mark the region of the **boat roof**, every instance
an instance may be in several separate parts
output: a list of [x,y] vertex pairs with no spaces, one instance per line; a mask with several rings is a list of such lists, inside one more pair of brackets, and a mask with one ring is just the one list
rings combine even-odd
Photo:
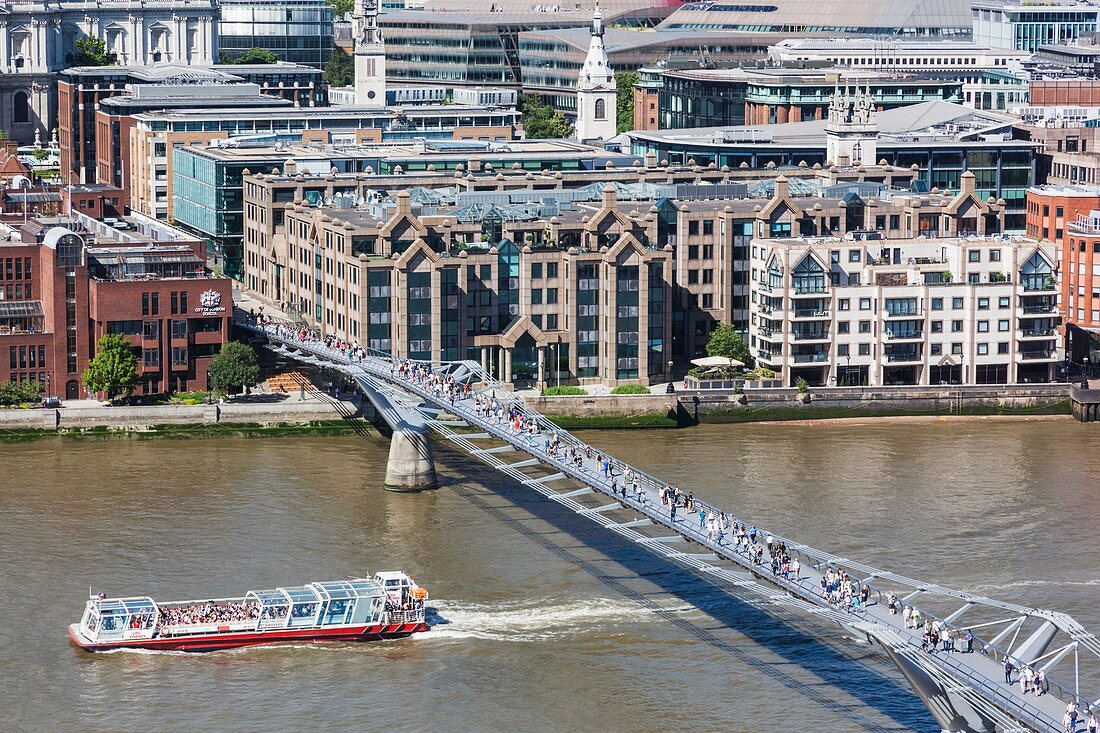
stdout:
[[[243,598],[254,598],[263,606],[277,606],[292,603],[313,603],[325,600],[344,600],[379,597],[384,592],[381,584],[373,579],[358,578],[349,580],[314,582],[303,586],[281,587],[273,589],[249,591]],[[132,597],[103,599],[94,596],[89,601],[99,613],[120,614],[136,614],[152,612],[158,609],[158,603],[150,597]],[[383,580],[407,578],[405,574],[399,571],[378,573]],[[208,598],[188,601],[171,601],[170,605],[213,602]]]

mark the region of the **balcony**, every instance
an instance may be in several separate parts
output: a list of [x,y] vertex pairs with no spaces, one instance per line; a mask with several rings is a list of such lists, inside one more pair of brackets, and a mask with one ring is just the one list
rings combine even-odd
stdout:
[[1019,359],[1025,361],[1031,361],[1052,360],[1057,358],[1057,352],[1053,349],[1029,349],[1025,350],[1019,350],[1018,355]]
[[1055,328],[1051,327],[1049,328],[1033,328],[1021,330],[1020,338],[1028,339],[1032,338],[1053,337],[1056,333]]
[[820,296],[826,293],[826,288],[822,285],[820,286],[795,286],[792,290],[792,295],[795,297]]
[[757,358],[772,363],[776,363],[782,360],[782,354],[779,352],[775,352],[763,349],[757,349]]
[[795,309],[792,314],[792,318],[797,319],[827,319],[831,317],[830,310],[826,309]]
[[919,363],[923,361],[923,356],[921,352],[917,351],[913,352],[903,352],[887,353],[886,356],[887,362],[892,363]]
[[897,309],[895,310],[884,310],[884,316],[886,319],[923,318],[924,314],[920,309]]
[[792,331],[792,339],[795,341],[827,341],[831,340],[830,333],[826,330],[821,330],[817,331]]
[[1022,276],[1020,284],[1024,292],[1051,292],[1056,290],[1056,281],[1052,276],[1044,277]]
[[1020,306],[1020,309],[1023,315],[1045,315],[1057,313],[1057,307],[1052,304],[1044,304],[1042,305],[1030,305]]
[[886,329],[885,334],[888,340],[896,341],[917,340],[923,340],[924,336],[924,332],[920,330],[913,331],[909,330],[893,331]]
[[793,354],[790,361],[794,364],[799,364],[816,363],[823,364],[828,361],[829,352],[815,352],[817,353],[801,354]]

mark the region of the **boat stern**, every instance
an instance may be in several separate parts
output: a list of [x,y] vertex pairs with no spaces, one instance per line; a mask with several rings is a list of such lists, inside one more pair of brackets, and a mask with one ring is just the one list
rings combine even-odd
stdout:
[[79,623],[72,623],[66,629],[72,643],[86,651],[92,650],[92,641],[86,638],[81,632]]

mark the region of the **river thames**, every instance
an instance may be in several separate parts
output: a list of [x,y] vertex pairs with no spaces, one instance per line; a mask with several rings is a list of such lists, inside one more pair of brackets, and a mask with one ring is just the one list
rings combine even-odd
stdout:
[[[0,731],[224,731],[316,730],[461,731],[929,731],[939,730],[882,654],[855,639],[817,640],[817,622],[784,611],[778,617],[637,548],[453,451],[436,449],[442,488],[416,496],[381,491],[388,445],[381,437],[297,438],[58,440],[0,445],[5,487],[0,496],[0,587],[5,595],[0,633]],[[1100,633],[1099,426],[1062,421],[705,426],[679,431],[605,431],[580,434],[591,443],[783,535],[879,567],[1012,601],[1063,610]],[[233,596],[248,590],[355,576],[402,568],[428,589],[440,620],[428,634],[393,642],[254,648],[201,655],[129,652],[89,655],[70,646],[64,627],[80,618],[89,587],[113,595],[149,594],[162,600]]]

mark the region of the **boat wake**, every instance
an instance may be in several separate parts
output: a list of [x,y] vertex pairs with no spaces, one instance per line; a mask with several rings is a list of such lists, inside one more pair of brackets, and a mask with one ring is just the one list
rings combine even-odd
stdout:
[[[519,642],[533,642],[550,640],[575,635],[599,628],[608,628],[619,623],[635,623],[655,618],[656,610],[637,604],[612,598],[598,598],[555,604],[533,599],[511,603],[487,604],[440,600],[432,601],[428,619],[431,630],[417,641],[450,641],[472,639]],[[660,610],[666,613],[689,613],[697,611],[693,606],[683,605]]]
[[1033,579],[1029,580],[1012,581],[1004,583],[983,584],[975,586],[974,591],[983,593],[1030,587],[1094,587],[1100,585],[1100,579],[1091,579],[1083,581],[1068,581]]

